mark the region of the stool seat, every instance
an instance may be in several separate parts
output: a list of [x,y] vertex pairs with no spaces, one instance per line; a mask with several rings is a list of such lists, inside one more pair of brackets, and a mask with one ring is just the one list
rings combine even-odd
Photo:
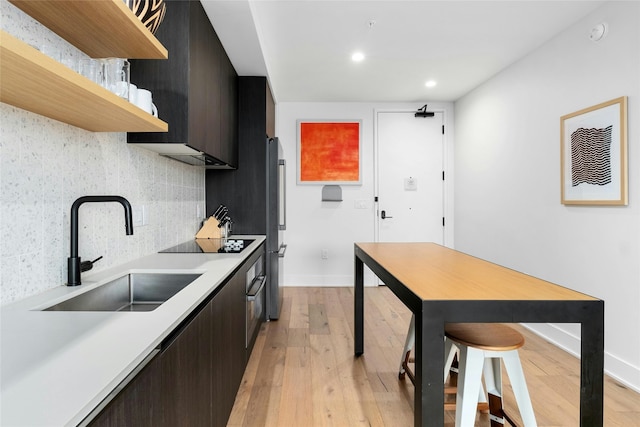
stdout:
[[445,336],[450,339],[460,344],[484,350],[495,351],[504,351],[515,350],[523,346],[525,342],[524,336],[517,331],[507,325],[496,323],[447,323],[445,326]]

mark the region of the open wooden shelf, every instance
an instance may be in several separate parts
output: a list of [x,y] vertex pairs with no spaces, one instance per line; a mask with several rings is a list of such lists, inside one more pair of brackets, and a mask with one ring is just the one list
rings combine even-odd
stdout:
[[168,54],[167,50],[121,0],[93,0],[89,1],[47,0],[8,0],[14,5],[78,48],[91,57],[96,58],[111,57],[145,59],[167,59]]
[[[102,132],[168,132],[168,124],[162,121],[56,61],[43,54],[34,48],[3,31],[0,31],[0,101],[47,117],[91,131]],[[95,3],[86,1],[80,3]]]

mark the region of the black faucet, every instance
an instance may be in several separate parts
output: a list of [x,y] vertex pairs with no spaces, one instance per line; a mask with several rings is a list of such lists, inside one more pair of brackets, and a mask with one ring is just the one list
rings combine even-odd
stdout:
[[68,259],[68,277],[67,286],[77,286],[81,284],[81,260],[78,254],[78,212],[80,205],[86,202],[118,202],[124,207],[125,213],[125,219],[126,235],[133,235],[133,230],[132,211],[130,203],[124,197],[118,196],[112,196],[106,195],[104,196],[84,196],[79,198],[72,204],[71,211],[70,249],[70,256]]

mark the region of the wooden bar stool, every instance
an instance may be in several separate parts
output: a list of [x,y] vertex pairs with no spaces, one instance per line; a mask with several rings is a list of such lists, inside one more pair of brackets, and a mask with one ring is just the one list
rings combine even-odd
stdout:
[[459,371],[456,401],[456,427],[474,425],[476,406],[476,400],[468,396],[476,396],[481,387],[481,381],[483,374],[489,402],[491,426],[502,426],[506,421],[515,426],[511,419],[504,413],[502,402],[503,395],[501,362],[503,362],[510,379],[514,395],[525,427],[533,427],[537,425],[518,353],[518,349],[524,345],[524,337],[514,329],[504,324],[486,323],[453,323],[445,325],[445,337],[459,347]]
[[[407,375],[415,386],[415,378],[409,364],[415,362],[411,356],[415,341],[415,318],[412,314],[409,330],[406,337],[404,349],[399,370],[399,379],[404,379]],[[458,346],[451,340],[445,339],[445,352],[446,356],[444,368],[444,378],[443,380],[446,384],[451,374],[457,375],[458,371],[458,362],[457,355],[459,351]],[[482,384],[478,394],[477,406],[477,410],[483,413],[489,413],[489,405]],[[445,386],[444,391],[445,395],[457,395],[457,387],[454,381],[454,385]],[[445,410],[456,410],[456,402],[445,402],[444,407]]]
[[[445,352],[444,381],[446,382],[459,353],[459,361],[457,388],[445,387],[445,393],[456,393],[456,404],[445,403],[445,409],[456,409],[456,427],[474,425],[476,410],[486,411],[488,405],[492,427],[503,426],[506,420],[513,426],[516,425],[503,410],[502,399],[502,379],[501,360],[504,362],[525,427],[537,426],[524,376],[517,351],[524,343],[524,337],[514,329],[504,324],[484,323],[453,323],[445,325]],[[414,345],[415,335],[415,320],[412,316],[403,354],[399,375],[401,379],[407,374],[413,383],[413,374],[407,365],[411,361],[410,353]],[[483,371],[485,385],[482,384]],[[470,399],[475,394],[478,399]],[[485,395],[484,385],[488,391]]]

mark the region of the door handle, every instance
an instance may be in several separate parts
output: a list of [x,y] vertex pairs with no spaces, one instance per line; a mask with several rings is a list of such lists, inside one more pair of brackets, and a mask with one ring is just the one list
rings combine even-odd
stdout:
[[262,275],[264,276],[259,276],[255,278],[252,285],[247,293],[246,297],[248,302],[255,301],[257,295],[261,292],[265,285],[266,281],[266,276]]
[[387,211],[383,210],[381,212],[381,219],[393,218],[392,216],[388,216],[387,217],[386,212]]

